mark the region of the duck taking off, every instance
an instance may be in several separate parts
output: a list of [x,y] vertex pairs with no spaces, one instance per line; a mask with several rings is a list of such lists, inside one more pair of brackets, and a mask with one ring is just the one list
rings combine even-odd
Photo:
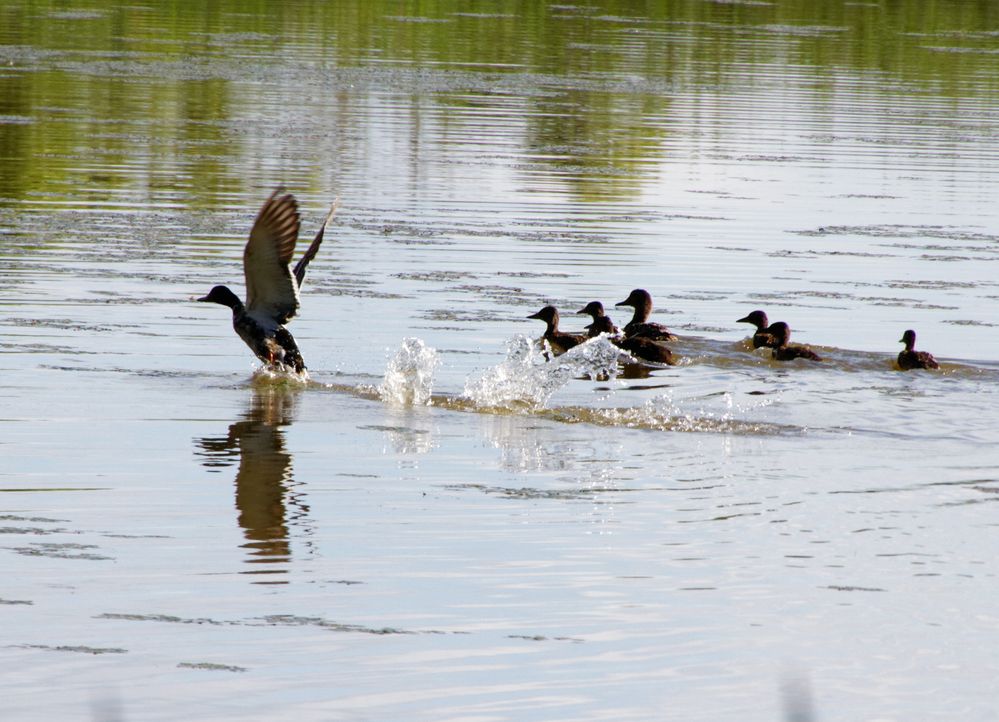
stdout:
[[915,351],[914,349],[916,334],[914,330],[910,329],[904,332],[903,336],[899,341],[905,344],[905,349],[898,354],[897,361],[898,365],[901,370],[923,369],[938,369],[939,365],[931,353],[923,351]]
[[299,233],[300,219],[296,198],[279,186],[264,203],[253,225],[243,256],[246,296],[245,304],[227,286],[219,285],[197,301],[217,303],[232,309],[232,327],[259,359],[275,369],[302,373],[306,367],[294,338],[285,326],[296,314],[300,306],[299,292],[308,264],[316,255],[322,242],[326,226],[337,208],[335,201],[312,243],[292,270],[290,265]]

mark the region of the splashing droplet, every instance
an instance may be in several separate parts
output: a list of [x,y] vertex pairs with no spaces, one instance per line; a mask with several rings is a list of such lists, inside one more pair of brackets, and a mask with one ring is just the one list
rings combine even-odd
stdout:
[[430,403],[434,372],[439,360],[436,350],[428,346],[419,338],[408,337],[404,339],[401,346],[387,366],[383,381],[378,388],[381,399],[387,403],[401,405],[426,405]]
[[587,376],[591,378],[616,376],[620,351],[605,337],[598,337],[576,347],[551,361],[547,361],[541,348],[526,336],[518,335],[508,342],[507,357],[503,362],[485,371],[479,377],[467,379],[462,396],[480,408],[542,408],[554,392],[566,385],[572,377]]

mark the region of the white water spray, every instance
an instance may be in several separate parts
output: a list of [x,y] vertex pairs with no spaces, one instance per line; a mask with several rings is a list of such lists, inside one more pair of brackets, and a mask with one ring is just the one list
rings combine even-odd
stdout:
[[433,374],[439,360],[436,350],[427,346],[420,338],[408,337],[403,340],[400,348],[388,363],[383,380],[378,389],[383,401],[391,404],[408,406],[425,405],[430,403],[433,381]]
[[466,381],[462,395],[477,406],[490,408],[543,407],[554,392],[566,385],[571,378],[580,376],[613,378],[617,372],[617,363],[620,352],[605,336],[591,339],[548,362],[544,353],[531,339],[519,334],[508,343],[507,358],[501,363]]

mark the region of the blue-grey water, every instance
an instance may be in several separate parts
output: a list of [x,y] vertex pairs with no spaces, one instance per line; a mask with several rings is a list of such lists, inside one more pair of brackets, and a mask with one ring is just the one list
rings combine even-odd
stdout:
[[[999,491],[999,209],[999,13],[981,2],[682,2],[663,7],[609,0],[576,4],[346,2],[106,4],[13,0],[0,7],[0,654],[0,718],[15,720],[432,720],[439,722],[650,720],[885,721],[999,719],[995,500]],[[301,315],[290,324],[311,372],[307,384],[265,373],[231,328],[227,309],[193,301],[219,282],[243,292],[242,249],[260,203],[281,183],[299,199],[308,239],[335,197],[340,206],[303,286]],[[603,339],[549,363],[532,343],[544,328],[525,316],[554,303],[567,331],[584,327],[574,310],[600,299],[620,326],[629,316],[614,304],[638,286],[653,293],[656,320],[676,330],[678,366],[620,372]],[[747,343],[751,328],[734,321],[760,307],[826,360],[777,363]],[[941,371],[900,372],[892,365],[907,327],[941,362]]]

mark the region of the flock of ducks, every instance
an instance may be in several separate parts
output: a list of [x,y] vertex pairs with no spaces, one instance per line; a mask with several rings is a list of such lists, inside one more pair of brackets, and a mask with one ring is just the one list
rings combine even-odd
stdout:
[[[334,203],[311,244],[293,269],[291,264],[300,228],[300,218],[296,198],[279,186],[266,200],[256,218],[243,254],[246,295],[245,303],[225,285],[218,285],[198,301],[216,303],[231,308],[233,329],[259,359],[273,368],[290,370],[300,374],[306,369],[304,359],[286,325],[296,314],[300,306],[299,292],[309,263],[318,253],[326,228],[336,209]],[[671,351],[665,344],[678,339],[666,326],[648,320],[653,308],[651,295],[645,289],[634,289],[626,299],[614,305],[634,308],[633,318],[621,329],[614,325],[600,301],[592,301],[575,313],[590,316],[593,321],[585,327],[586,335],[559,331],[559,311],[553,306],[547,306],[527,318],[543,320],[547,326],[543,337],[553,355],[559,355],[591,338],[606,334],[616,346],[642,361],[670,365],[677,363]],[[800,358],[821,362],[820,356],[806,346],[790,345],[790,327],[784,322],[770,323],[764,310],[756,310],[736,322],[753,324],[756,329],[752,339],[754,349],[764,347],[772,349],[773,360],[786,361]],[[912,329],[905,331],[900,341],[906,348],[897,355],[899,369],[937,369],[939,365],[930,353],[914,350],[916,334]]]
[[[634,289],[624,301],[619,302],[614,305],[634,307],[633,319],[622,330],[618,329],[607,315],[601,302],[592,301],[575,313],[591,315],[593,322],[585,327],[587,334],[564,333],[558,329],[559,311],[553,306],[547,306],[526,318],[543,320],[548,325],[542,339],[546,342],[555,356],[600,334],[608,334],[610,341],[639,360],[672,365],[676,363],[671,350],[663,344],[678,339],[664,325],[647,321],[653,307],[651,295],[644,289]],[[790,327],[783,321],[771,323],[763,310],[756,310],[735,322],[751,323],[757,328],[752,339],[753,348],[772,348],[772,358],[777,361],[789,361],[800,358],[812,361],[822,361],[821,357],[807,346],[790,345]],[[916,335],[914,329],[905,331],[900,341],[906,348],[897,355],[897,366],[903,370],[939,368],[939,364],[929,352],[914,350]]]

